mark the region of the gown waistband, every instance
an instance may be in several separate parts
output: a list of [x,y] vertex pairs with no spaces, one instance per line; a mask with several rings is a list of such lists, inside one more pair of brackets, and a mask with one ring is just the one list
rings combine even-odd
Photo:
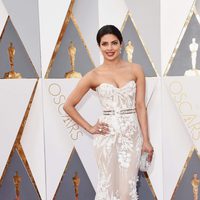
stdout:
[[122,115],[125,114],[129,114],[136,113],[136,109],[134,107],[133,109],[129,109],[115,110],[103,110],[103,115],[109,115],[122,114]]

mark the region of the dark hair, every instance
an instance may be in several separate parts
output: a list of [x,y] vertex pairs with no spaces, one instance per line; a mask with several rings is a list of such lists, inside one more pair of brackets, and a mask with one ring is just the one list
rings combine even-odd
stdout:
[[120,30],[113,25],[106,25],[101,28],[99,30],[96,36],[96,39],[99,46],[100,46],[100,42],[102,37],[107,34],[111,34],[115,35],[118,39],[120,43],[121,44],[123,40],[122,34],[121,34]]

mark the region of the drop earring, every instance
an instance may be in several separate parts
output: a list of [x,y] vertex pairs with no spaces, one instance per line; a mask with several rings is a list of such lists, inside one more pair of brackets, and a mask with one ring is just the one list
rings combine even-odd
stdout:
[[120,48],[119,52],[121,55],[122,49],[122,48]]

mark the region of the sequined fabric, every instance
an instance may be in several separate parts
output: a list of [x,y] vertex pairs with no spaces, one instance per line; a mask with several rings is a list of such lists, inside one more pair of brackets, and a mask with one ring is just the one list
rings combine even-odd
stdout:
[[119,111],[124,110],[131,109],[135,110],[135,105],[136,83],[132,80],[119,89],[113,85],[108,83],[103,83],[96,88],[103,111],[114,110],[116,114],[106,115],[102,115],[98,118],[100,122],[106,122],[109,126],[110,133],[107,135],[94,135],[94,139],[93,142],[99,171],[98,178],[98,185],[96,191],[96,196],[95,200],[137,200],[138,198],[136,187],[138,177],[139,159],[140,161],[142,142],[142,136],[136,112],[128,113]]

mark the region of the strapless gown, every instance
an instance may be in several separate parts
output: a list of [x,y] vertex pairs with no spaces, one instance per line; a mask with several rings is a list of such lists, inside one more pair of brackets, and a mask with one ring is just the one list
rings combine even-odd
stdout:
[[138,180],[138,173],[142,144],[143,141],[140,127],[135,109],[135,104],[136,84],[134,80],[131,80],[122,87],[118,88],[111,84],[107,83],[103,83],[96,88],[103,112],[98,121],[108,123],[110,132],[106,135],[95,134],[94,137],[93,143],[99,171],[98,174],[98,182],[95,200],[137,200],[138,198],[136,187],[136,184]]

